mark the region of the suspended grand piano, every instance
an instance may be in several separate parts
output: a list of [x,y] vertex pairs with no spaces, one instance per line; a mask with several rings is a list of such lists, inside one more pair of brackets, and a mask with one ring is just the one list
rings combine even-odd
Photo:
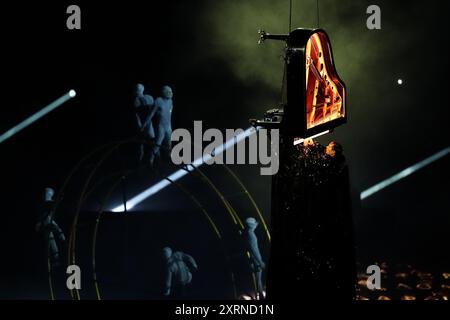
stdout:
[[354,295],[355,268],[348,172],[345,159],[336,166],[329,166],[320,160],[316,161],[316,157],[298,145],[306,139],[315,137],[329,133],[347,121],[346,94],[346,87],[336,72],[329,38],[324,30],[295,29],[288,35],[274,35],[260,31],[260,43],[269,39],[286,41],[284,92],[281,106],[266,112],[262,121],[251,120],[254,126],[280,130],[279,172],[272,178],[271,232],[272,236],[271,251],[267,281],[267,298],[285,300],[321,300],[325,297],[335,300],[351,300]]
[[253,121],[253,124],[268,127],[279,127],[283,135],[298,138],[308,138],[329,131],[347,122],[346,97],[346,90],[344,82],[339,78],[334,64],[332,50],[329,38],[324,30],[296,29],[288,35],[275,35],[260,31],[260,44],[268,39],[286,41],[285,67],[286,73],[283,86],[286,90],[282,104],[279,108],[267,111],[263,121]]

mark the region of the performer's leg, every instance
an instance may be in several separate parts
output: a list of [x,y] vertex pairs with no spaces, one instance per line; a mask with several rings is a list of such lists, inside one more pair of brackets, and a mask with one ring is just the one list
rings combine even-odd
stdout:
[[144,143],[142,143],[139,145],[138,158],[139,163],[141,163],[144,157],[144,152],[145,148]]
[[59,252],[58,248],[53,232],[50,232],[48,238],[48,243],[50,256],[50,260],[53,266],[58,266],[59,264]]
[[154,143],[151,149],[150,156],[150,164],[153,165],[154,160],[158,155],[159,157],[160,149],[161,145],[164,140],[165,136],[164,126],[160,124],[160,125],[157,126],[156,131],[154,142]]
[[164,134],[164,138],[162,142],[161,147],[163,151],[164,157],[167,157],[167,159],[170,159],[170,157],[172,145],[171,139],[172,131],[171,129],[167,129]]
[[262,269],[259,269],[259,270],[255,272],[256,279],[257,285],[257,294],[259,295],[259,299],[263,299],[264,298],[263,294],[264,290],[262,279]]

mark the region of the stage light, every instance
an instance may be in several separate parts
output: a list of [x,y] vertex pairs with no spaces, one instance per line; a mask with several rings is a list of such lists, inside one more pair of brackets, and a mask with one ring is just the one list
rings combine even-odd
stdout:
[[446,156],[450,153],[450,147],[445,149],[426,159],[408,168],[389,178],[362,192],[360,196],[361,200],[364,200],[370,197],[400,180],[405,178],[411,175],[421,169],[442,158]]
[[403,80],[402,79],[398,79],[397,81],[398,85],[403,85]]
[[39,111],[23,121],[0,136],[0,143],[1,143],[10,138],[33,123],[63,104],[72,98],[74,98],[76,93],[73,89],[67,93]]
[[401,300],[406,301],[415,301],[416,299],[416,297],[411,295],[405,295],[401,297]]
[[[322,136],[327,134],[330,133],[330,130],[327,130],[327,131],[320,133],[309,138],[308,139],[315,139]],[[294,141],[294,146],[298,145],[304,142],[306,139],[305,139],[301,138],[303,139],[298,139]]]
[[[160,181],[154,185],[127,201],[126,204],[127,211],[131,209],[137,205],[165,188],[172,183],[168,181],[176,181],[183,177],[188,173],[194,170],[213,158],[213,155],[208,154],[197,159],[190,165],[186,166],[186,170],[184,169],[180,169],[169,176],[165,179]],[[227,141],[222,145],[215,149],[215,156],[220,154],[229,149],[235,145],[239,143],[248,137],[256,133],[257,129],[251,127]],[[125,210],[124,204],[111,210],[113,212],[124,212]]]

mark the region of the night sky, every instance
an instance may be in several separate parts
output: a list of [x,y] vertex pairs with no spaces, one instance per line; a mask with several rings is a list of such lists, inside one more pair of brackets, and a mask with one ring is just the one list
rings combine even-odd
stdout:
[[[279,104],[283,65],[283,43],[273,42],[258,45],[258,28],[274,33],[287,33],[289,1],[251,0],[192,1],[178,1],[76,2],[82,10],[82,31],[66,30],[66,8],[70,3],[3,4],[0,25],[2,36],[0,133],[5,131],[71,89],[77,90],[77,97],[32,126],[0,145],[2,193],[2,209],[0,298],[46,298],[45,275],[36,265],[45,263],[37,252],[34,228],[37,207],[44,187],[51,185],[58,190],[71,169],[85,154],[106,143],[129,138],[134,135],[133,115],[130,103],[134,84],[142,81],[153,96],[158,97],[161,85],[170,84],[174,91],[173,127],[191,129],[195,120],[202,120],[205,128],[247,128],[249,118],[262,116],[263,112]],[[355,194],[450,145],[448,122],[450,115],[447,93],[449,61],[447,47],[449,2],[440,0],[412,1],[320,0],[320,25],[330,35],[337,70],[348,89],[348,123],[319,141],[325,143],[333,139],[343,144],[350,167],[352,188]],[[448,197],[450,161],[448,157],[360,204],[355,204],[355,217],[361,260],[389,259],[421,264],[426,268],[440,270],[450,267],[447,235],[450,225]],[[233,166],[268,218],[270,214],[270,178],[258,176],[258,168]],[[293,0],[292,27],[317,28],[316,0]],[[173,190],[166,191],[136,209],[180,212],[180,194]],[[378,4],[382,10],[382,30],[367,30],[365,9],[371,4]],[[232,195],[234,188],[219,169],[207,168],[208,172]],[[127,168],[133,156],[128,149],[122,156],[113,156],[120,168]],[[131,181],[127,187],[131,194],[146,185],[143,177],[135,184]],[[204,192],[200,183],[186,181],[193,191]],[[116,197],[110,204],[115,205],[121,199]],[[403,85],[397,85],[397,79],[403,79]],[[60,222],[68,226],[68,217]],[[267,242],[262,243],[267,253]]]

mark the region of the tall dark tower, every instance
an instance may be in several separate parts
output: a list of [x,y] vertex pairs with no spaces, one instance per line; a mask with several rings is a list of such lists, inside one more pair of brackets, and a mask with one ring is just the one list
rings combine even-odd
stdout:
[[352,219],[348,171],[341,146],[336,142],[326,149],[318,144],[309,140],[308,145],[304,144],[305,140],[329,133],[347,121],[346,88],[336,71],[329,37],[324,30],[295,29],[288,35],[272,35],[261,31],[261,40],[282,40],[286,42],[285,66],[285,100],[280,108],[268,111],[263,121],[253,121],[253,125],[280,129],[280,170],[272,179],[272,198],[271,229],[272,241],[267,282],[267,297],[274,300],[297,299],[331,299],[352,300],[354,293],[355,266],[352,230]]

